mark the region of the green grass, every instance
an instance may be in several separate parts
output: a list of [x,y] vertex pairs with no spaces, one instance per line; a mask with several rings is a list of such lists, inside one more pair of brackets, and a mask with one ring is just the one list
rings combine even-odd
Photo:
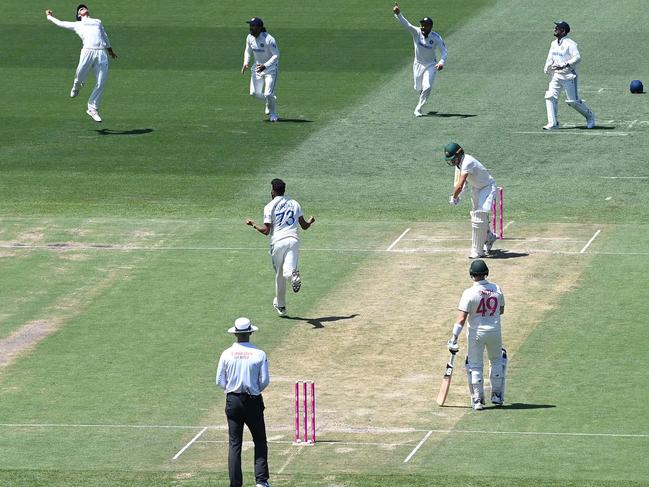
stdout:
[[[390,2],[258,2],[235,4],[160,1],[128,2],[123,0],[91,6],[104,23],[120,58],[112,64],[102,108],[105,124],[94,125],[83,112],[88,86],[77,100],[67,99],[80,44],[75,35],[50,25],[35,2],[3,4],[0,37],[3,46],[0,119],[0,242],[101,245],[94,249],[0,249],[0,340],[27,323],[50,317],[66,324],[0,375],[0,484],[14,485],[228,485],[222,445],[194,447],[215,459],[212,465],[170,462],[211,410],[221,408],[222,394],[212,385],[216,359],[231,338],[223,332],[236,316],[247,314],[265,326],[256,341],[272,354],[294,327],[311,327],[315,309],[380,249],[385,249],[413,221],[466,223],[467,202],[459,209],[446,205],[453,175],[440,156],[443,144],[455,139],[485,163],[505,190],[507,220],[522,223],[581,223],[610,225],[592,247],[600,254],[584,259],[585,272],[514,356],[508,382],[508,400],[520,407],[463,416],[453,432],[430,448],[425,444],[409,465],[403,459],[424,434],[418,432],[396,451],[358,450],[341,454],[326,443],[302,455],[281,475],[281,448],[271,447],[272,484],[281,486],[484,485],[640,486],[649,476],[643,457],[649,432],[645,401],[646,327],[643,322],[648,197],[643,180],[604,179],[600,176],[649,176],[642,162],[648,148],[649,113],[644,97],[627,94],[630,79],[648,79],[640,49],[610,55],[609,38],[638,45],[648,34],[632,27],[644,5],[640,0],[532,3],[503,0],[454,2],[432,6],[401,3],[410,21],[431,14],[450,47],[447,67],[440,73],[430,106],[444,116],[412,118],[411,39],[390,16]],[[273,294],[266,240],[243,225],[246,216],[260,220],[271,178],[285,178],[289,191],[318,222],[302,239],[301,270],[309,287],[289,304],[302,321],[277,320],[269,306]],[[595,111],[602,128],[587,134],[529,134],[544,125],[543,93],[547,87],[542,68],[558,11],[570,22],[584,60],[580,69],[582,94]],[[261,105],[248,97],[248,76],[239,74],[247,17],[262,16],[283,52],[278,90],[280,116],[292,120],[272,125],[264,121]],[[561,123],[582,124],[581,118],[562,103]],[[70,5],[57,0],[50,5],[61,18],[70,19]],[[129,428],[136,425],[185,426],[189,428]],[[556,256],[556,273],[569,257]]]

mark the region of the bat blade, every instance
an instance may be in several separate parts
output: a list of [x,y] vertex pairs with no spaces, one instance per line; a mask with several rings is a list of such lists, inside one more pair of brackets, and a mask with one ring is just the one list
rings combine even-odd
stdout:
[[460,169],[456,167],[454,173],[454,182],[453,186],[456,187],[460,179],[461,174]]
[[446,365],[445,372],[443,377],[438,395],[436,401],[439,406],[443,406],[447,398],[450,387],[454,366],[455,354],[451,354],[449,360]]

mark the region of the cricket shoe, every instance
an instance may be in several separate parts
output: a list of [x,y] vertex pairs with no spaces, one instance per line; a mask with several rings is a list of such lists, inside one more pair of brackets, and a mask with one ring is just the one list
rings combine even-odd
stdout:
[[269,483],[267,482],[263,482],[262,483],[258,483],[257,482],[256,487],[271,487]]
[[301,278],[298,270],[294,270],[292,274],[291,279],[292,288],[295,293],[299,292],[301,287]]
[[483,401],[479,398],[477,398],[472,400],[472,408],[475,410],[482,410],[484,409],[484,405]]
[[419,108],[416,108],[414,112],[414,116],[417,117],[423,117],[425,116],[421,111]]
[[98,122],[102,122],[102,119],[97,111],[93,109],[89,109],[85,112],[95,121]]
[[287,314],[286,307],[282,307],[278,306],[277,302],[277,298],[274,298],[273,302],[273,306],[279,315],[283,317],[288,315]]
[[559,125],[558,123],[554,125],[553,125],[549,123],[544,126],[543,125],[543,130],[555,130],[559,129]]
[[266,102],[265,109],[264,113],[267,115],[271,114],[270,113],[270,111],[268,107],[268,105]]
[[490,253],[492,249],[493,244],[495,243],[498,238],[496,234],[489,232],[487,240],[485,243],[483,248],[486,253]]
[[468,257],[469,259],[473,259],[482,258],[486,257],[486,256],[485,252],[481,252],[471,251],[471,252]]
[[593,112],[591,111],[590,111],[587,117],[587,123],[586,127],[589,129],[591,129],[595,127],[595,117]]
[[275,114],[271,114],[269,117],[269,121],[273,123],[278,121],[278,116]]
[[78,96],[81,86],[81,85],[74,84],[70,92],[70,98],[74,98]]
[[491,397],[491,401],[493,405],[498,406],[502,406],[503,404],[503,400],[501,395],[496,393],[493,393]]

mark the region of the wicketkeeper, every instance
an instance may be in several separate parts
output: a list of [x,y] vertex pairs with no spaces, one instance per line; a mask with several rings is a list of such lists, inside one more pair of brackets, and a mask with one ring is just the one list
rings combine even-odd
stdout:
[[502,347],[501,324],[501,316],[504,312],[505,306],[505,298],[503,292],[497,284],[491,283],[486,279],[489,273],[489,269],[483,260],[475,260],[470,264],[469,275],[474,282],[473,286],[464,291],[458,305],[459,313],[448,344],[449,352],[456,353],[459,349],[458,338],[465,324],[468,323],[467,340],[467,354],[466,367],[471,395],[471,403],[474,410],[482,410],[485,406],[483,375],[483,356],[486,348],[490,365],[491,403],[499,407],[504,404],[505,379],[507,360],[506,350]]

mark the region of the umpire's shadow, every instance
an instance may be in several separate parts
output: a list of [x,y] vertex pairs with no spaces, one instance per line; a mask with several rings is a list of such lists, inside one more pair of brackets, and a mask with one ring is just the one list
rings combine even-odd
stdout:
[[123,130],[116,130],[105,128],[95,130],[98,134],[103,135],[141,135],[150,133],[154,131],[154,129],[148,128],[139,129]]
[[469,118],[476,117],[476,114],[456,113],[442,113],[435,111],[429,111],[423,116],[428,117],[453,118]]
[[[505,404],[501,406],[496,406],[494,405],[485,407],[483,411],[498,410],[520,410],[543,409],[555,408],[558,406],[551,404],[539,404],[517,403],[512,403],[510,404]],[[471,405],[443,405],[444,409],[445,408],[472,409]]]
[[347,320],[352,319],[360,315],[358,314],[353,314],[345,316],[333,316],[317,318],[309,318],[294,316],[287,316],[283,319],[303,321],[309,323],[314,329],[325,328],[324,322],[335,322],[343,320]]

